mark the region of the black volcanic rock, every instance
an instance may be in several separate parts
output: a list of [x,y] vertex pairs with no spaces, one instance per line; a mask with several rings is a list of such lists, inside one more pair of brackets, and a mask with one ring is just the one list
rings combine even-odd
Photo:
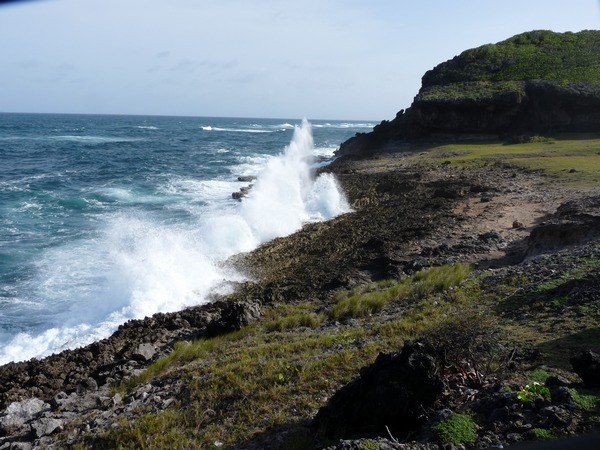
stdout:
[[596,388],[600,387],[600,355],[588,350],[572,357],[570,360],[574,370],[581,378],[584,382],[585,386],[591,388]]
[[422,78],[422,87],[407,110],[401,110],[392,121],[383,121],[369,133],[358,134],[341,145],[337,155],[368,156],[376,153],[402,150],[404,146],[421,139],[446,140],[494,138],[517,135],[552,134],[567,132],[600,132],[600,31],[584,31],[577,33],[555,33],[548,31],[533,31],[515,36],[505,41],[468,50],[428,71]]
[[362,371],[360,377],[342,388],[331,398],[327,405],[320,409],[313,422],[314,428],[327,437],[351,437],[369,434],[386,434],[386,425],[393,434],[401,434],[417,429],[423,421],[422,416],[424,411],[432,406],[442,393],[442,385],[440,362],[432,350],[420,343],[406,343],[400,353],[394,355],[380,354],[375,362]]

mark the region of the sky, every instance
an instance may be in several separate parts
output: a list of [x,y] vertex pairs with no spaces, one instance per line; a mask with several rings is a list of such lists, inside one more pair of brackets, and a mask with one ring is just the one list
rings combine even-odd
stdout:
[[0,9],[0,112],[124,114],[309,119],[374,120],[392,119],[398,110],[407,108],[418,91],[423,73],[469,48],[501,41],[528,30],[545,29],[560,32],[600,28],[600,0],[435,0],[40,0],[3,3]]

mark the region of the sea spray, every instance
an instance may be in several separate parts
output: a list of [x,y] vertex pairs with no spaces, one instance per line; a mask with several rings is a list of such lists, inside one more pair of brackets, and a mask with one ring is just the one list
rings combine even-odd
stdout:
[[324,174],[315,179],[311,175],[311,166],[314,161],[314,144],[310,123],[305,119],[299,127],[295,127],[291,142],[280,156],[270,160],[265,169],[259,176],[248,198],[243,202],[241,213],[248,223],[258,241],[262,242],[297,231],[305,223],[311,220],[328,219],[349,210],[348,205],[340,191],[332,175]]
[[[15,148],[14,172],[0,172],[0,188],[6,200],[0,207],[0,262],[6,265],[0,287],[0,363],[45,356],[64,349],[78,347],[109,336],[123,322],[161,312],[173,311],[205,302],[211,291],[227,292],[228,281],[242,281],[244,275],[223,269],[222,262],[236,253],[249,251],[267,240],[292,233],[309,221],[328,219],[350,209],[332,174],[314,175],[314,154],[326,154],[343,139],[333,133],[316,148],[310,124],[305,120],[291,131],[292,125],[274,122],[261,128],[265,133],[231,133],[216,129],[256,130],[259,124],[228,121],[207,131],[191,120],[161,118],[149,123],[126,117],[96,117],[86,128],[72,125],[79,117],[60,116],[51,121],[46,131],[50,136],[55,130],[72,129],[103,139],[80,139],[73,141],[26,136],[9,141]],[[240,203],[232,201],[229,195],[240,187],[234,180],[240,174],[259,175],[248,198]],[[57,167],[46,173],[44,164],[34,171],[41,154]],[[113,121],[132,121],[132,127],[115,126]],[[30,164],[26,175],[18,172],[24,163]],[[38,205],[34,211],[23,207],[25,202]],[[4,152],[5,162],[9,168],[11,153]],[[40,128],[22,126],[25,133]],[[329,124],[319,132],[332,133]],[[141,133],[153,133],[150,141]],[[128,129],[131,135],[120,136]],[[177,132],[183,137],[174,141]],[[280,142],[275,150],[273,142]]]

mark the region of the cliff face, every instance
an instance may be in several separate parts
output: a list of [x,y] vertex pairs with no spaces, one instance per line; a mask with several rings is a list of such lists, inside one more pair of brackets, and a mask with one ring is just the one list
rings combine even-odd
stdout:
[[381,122],[371,133],[358,134],[343,144],[337,154],[367,156],[378,152],[402,149],[402,145],[420,139],[467,139],[528,134],[600,131],[600,31],[584,31],[577,33],[556,33],[548,31],[533,31],[515,36],[505,41],[468,50],[428,71],[422,78],[422,87],[408,110],[399,112],[394,120]]

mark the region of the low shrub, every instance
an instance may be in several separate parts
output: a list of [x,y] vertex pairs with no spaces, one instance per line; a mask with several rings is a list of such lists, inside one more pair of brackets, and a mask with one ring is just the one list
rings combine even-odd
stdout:
[[441,444],[451,444],[458,445],[475,442],[477,438],[477,425],[470,417],[464,414],[459,414],[453,413],[447,418],[432,428],[433,432]]
[[439,319],[423,330],[420,339],[438,351],[445,367],[455,368],[466,377],[461,382],[477,386],[483,385],[494,375],[499,376],[505,368],[510,356],[510,351],[502,342],[502,335],[496,323],[488,316],[467,310],[455,310],[446,316]]

